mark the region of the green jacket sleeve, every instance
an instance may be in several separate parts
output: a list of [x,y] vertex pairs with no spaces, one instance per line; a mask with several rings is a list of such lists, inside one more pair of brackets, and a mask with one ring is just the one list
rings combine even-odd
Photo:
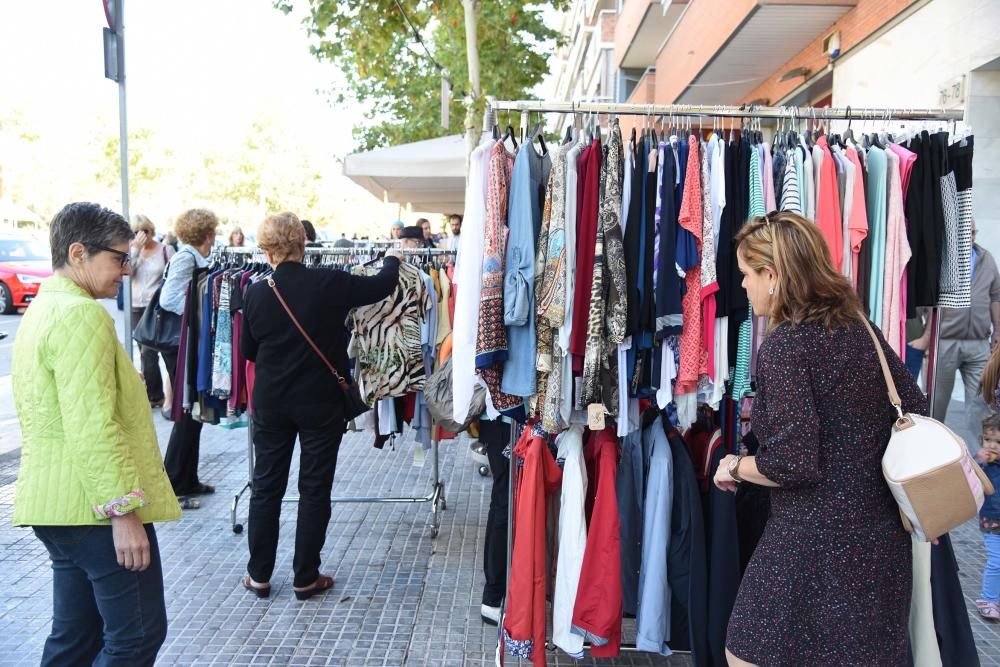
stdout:
[[46,342],[48,359],[54,375],[65,441],[72,460],[74,474],[84,490],[89,508],[100,518],[123,514],[142,506],[143,498],[138,475],[126,437],[115,417],[116,402],[118,398],[117,365],[118,353],[113,321],[99,303],[76,306],[66,311],[51,331]]

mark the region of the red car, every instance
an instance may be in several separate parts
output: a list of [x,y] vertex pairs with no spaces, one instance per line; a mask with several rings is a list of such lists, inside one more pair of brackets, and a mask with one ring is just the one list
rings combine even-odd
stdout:
[[17,308],[27,307],[36,295],[42,280],[52,274],[51,261],[47,244],[27,238],[0,237],[0,314],[14,314]]

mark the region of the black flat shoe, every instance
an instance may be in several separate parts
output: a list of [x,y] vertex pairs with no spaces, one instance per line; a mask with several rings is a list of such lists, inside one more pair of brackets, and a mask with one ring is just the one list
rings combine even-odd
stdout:
[[298,600],[303,601],[308,599],[315,595],[332,589],[334,585],[334,579],[326,575],[320,575],[315,582],[308,587],[298,588],[293,587],[294,594]]
[[252,579],[249,575],[244,575],[242,579],[242,584],[244,588],[255,593],[257,597],[262,599],[269,598],[271,591],[271,584],[255,585]]
[[210,495],[215,493],[215,487],[205,484],[200,483],[184,495],[193,496]]

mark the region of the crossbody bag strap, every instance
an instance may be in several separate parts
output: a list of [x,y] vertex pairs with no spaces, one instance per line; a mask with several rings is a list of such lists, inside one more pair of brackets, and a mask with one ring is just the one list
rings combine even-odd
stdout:
[[886,358],[880,343],[873,329],[867,319],[862,315],[861,320],[869,334],[874,344],[879,359],[886,384],[890,401],[897,412],[900,418],[904,417],[901,400],[892,377]]
[[271,287],[276,297],[290,318],[305,340],[322,360],[340,384],[346,382],[306,332],[294,315],[279,291],[272,277],[266,279],[268,285]]

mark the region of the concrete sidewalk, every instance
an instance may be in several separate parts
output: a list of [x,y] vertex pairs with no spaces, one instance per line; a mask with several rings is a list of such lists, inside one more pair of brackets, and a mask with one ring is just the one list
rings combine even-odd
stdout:
[[[336,577],[335,591],[305,602],[296,602],[291,589],[291,557],[295,524],[295,505],[284,505],[279,556],[270,600],[259,600],[239,585],[247,560],[246,535],[231,531],[229,512],[232,496],[245,484],[247,473],[246,431],[206,427],[203,432],[201,478],[217,486],[218,494],[205,498],[201,509],[187,512],[180,522],[158,526],[171,627],[158,665],[384,665],[484,666],[493,664],[496,630],[480,622],[479,605],[483,581],[481,555],[492,480],[480,477],[464,440],[442,444],[442,470],[448,504],[438,539],[429,537],[430,505],[335,505],[323,557],[323,571]],[[0,456],[0,639],[0,665],[37,665],[51,617],[51,573],[45,550],[29,530],[10,527],[18,452]],[[413,466],[413,442],[397,443],[397,451],[373,450],[369,434],[349,434],[342,445],[333,495],[424,495],[430,491],[431,457],[421,469]],[[953,534],[962,579],[983,664],[1000,665],[1000,626],[982,621],[971,606],[979,586],[983,563],[982,542],[975,525],[968,525]],[[625,654],[617,660],[584,660],[580,664],[558,653],[550,653],[549,665],[687,665],[686,657],[663,658],[646,654]],[[161,442],[166,442],[170,424],[156,417]],[[626,622],[626,642],[634,638],[633,622]],[[240,507],[240,520],[246,520],[246,496]],[[289,492],[295,491],[294,472]]]

